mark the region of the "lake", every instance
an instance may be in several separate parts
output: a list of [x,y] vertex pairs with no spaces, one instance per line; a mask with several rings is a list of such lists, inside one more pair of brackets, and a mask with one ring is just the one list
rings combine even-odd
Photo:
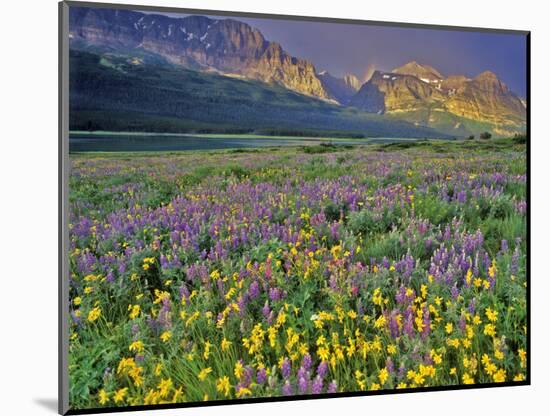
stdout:
[[145,152],[164,151],[203,150],[250,148],[307,145],[314,145],[324,143],[331,143],[345,145],[369,144],[392,141],[411,140],[409,139],[387,139],[383,138],[371,139],[338,139],[299,137],[276,137],[236,135],[199,135],[139,134],[103,133],[71,133],[69,137],[69,152],[124,152],[141,151]]

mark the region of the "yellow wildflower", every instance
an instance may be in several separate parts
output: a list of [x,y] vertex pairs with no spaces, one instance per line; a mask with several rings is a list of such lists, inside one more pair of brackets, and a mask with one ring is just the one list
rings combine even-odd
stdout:
[[379,371],[378,378],[380,382],[380,385],[384,385],[388,378],[388,374],[389,376],[387,369],[384,367]]
[[199,372],[198,377],[200,381],[204,381],[208,375],[209,374],[213,371],[212,370],[209,366],[208,368],[203,369]]
[[221,348],[222,352],[223,352],[227,351],[232,344],[232,342],[227,340],[225,337],[222,340],[221,344]]
[[102,388],[99,392],[99,402],[101,405],[105,405],[109,400],[109,394],[103,389]]
[[142,353],[144,349],[144,345],[142,341],[140,340],[136,340],[138,341],[134,341],[131,345],[130,343],[129,350],[132,352]]
[[485,311],[485,313],[489,321],[494,322],[498,321],[497,320],[498,312],[490,308],[486,308]]
[[497,370],[493,376],[493,378],[494,382],[499,383],[505,382],[506,380],[506,372],[505,370],[501,368],[502,369]]
[[119,403],[119,402],[123,401],[128,389],[126,386],[125,388],[118,389],[113,398],[115,403]]
[[224,377],[219,378],[217,382],[216,387],[217,391],[224,394],[225,398],[229,396],[230,389],[230,385],[229,378],[226,376],[222,376]]
[[234,374],[237,379],[240,379],[243,373],[243,367],[241,362],[239,361],[237,361],[235,365],[234,372]]
[[97,320],[100,317],[101,313],[101,309],[98,307],[94,307],[88,314],[88,318],[87,318],[89,322],[93,322]]
[[467,373],[465,373],[462,378],[463,384],[474,384],[474,379]]

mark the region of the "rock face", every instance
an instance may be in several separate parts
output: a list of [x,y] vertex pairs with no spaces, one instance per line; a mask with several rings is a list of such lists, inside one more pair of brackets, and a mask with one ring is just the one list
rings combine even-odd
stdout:
[[[369,112],[392,114],[398,114],[406,119],[413,119],[421,124],[430,125],[440,119],[444,113],[471,121],[488,124],[497,134],[509,134],[524,130],[526,119],[526,110],[523,101],[513,93],[508,88],[493,72],[486,71],[471,79],[461,75],[445,77],[434,68],[414,62],[410,62],[388,73],[377,71],[372,76],[349,101],[351,105]],[[462,125],[457,122],[456,129]]]
[[345,78],[338,78],[325,71],[323,71],[317,75],[321,81],[324,88],[332,98],[341,104],[348,104],[350,98],[360,89],[360,81],[352,74],[348,74],[343,77]]
[[393,69],[392,72],[397,74],[410,75],[414,76],[426,82],[436,82],[440,81],[444,78],[439,71],[428,65],[422,65],[416,62],[417,61],[412,61],[400,67]]
[[415,76],[396,73],[384,73],[379,71],[375,71],[370,80],[364,84],[355,96],[351,99],[350,104],[356,107],[362,108],[367,111],[380,113],[412,111],[416,110],[422,106],[443,100],[443,95],[435,88],[428,83],[422,81]]
[[247,24],[230,19],[217,20],[202,16],[191,16],[179,18],[121,10],[82,8],[71,8],[70,19],[70,34],[72,46],[86,45],[111,49],[140,49],[160,55],[170,62],[194,69],[210,70],[267,82],[274,82],[297,92],[327,100],[332,98],[324,88],[312,63],[306,60],[290,56],[278,43],[267,41],[261,33]]
[[511,92],[505,84],[497,78],[495,74],[489,71],[485,71],[470,81],[463,82],[450,97],[446,105],[447,109],[453,113],[470,119],[486,121],[492,124],[499,125],[513,124],[518,125],[525,123],[525,107],[521,99]]

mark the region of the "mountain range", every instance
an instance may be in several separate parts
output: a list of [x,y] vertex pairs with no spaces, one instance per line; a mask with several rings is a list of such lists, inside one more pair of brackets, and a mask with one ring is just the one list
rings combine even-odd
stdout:
[[[234,19],[218,19],[192,15],[179,18],[126,10],[71,7],[69,26],[71,61],[75,66],[84,60],[88,64],[97,58],[98,68],[92,70],[90,66],[79,64],[91,72],[70,72],[81,82],[71,82],[71,107],[78,126],[85,124],[85,118],[100,112],[100,105],[106,105],[115,98],[107,96],[112,89],[101,93],[87,89],[96,77],[107,80],[109,84],[138,82],[139,74],[169,71],[171,81],[189,87],[188,81],[211,86],[210,96],[202,92],[197,104],[204,105],[205,114],[218,113],[212,107],[221,93],[214,88],[223,85],[241,99],[241,122],[223,119],[226,126],[268,127],[270,123],[257,115],[258,100],[269,91],[279,98],[260,104],[269,113],[269,104],[279,108],[291,106],[295,112],[297,102],[310,107],[300,109],[304,114],[301,121],[282,116],[281,123],[290,129],[315,128],[333,131],[340,129],[353,133],[378,134],[377,126],[391,132],[391,125],[402,135],[430,137],[435,135],[460,137],[488,130],[499,137],[525,131],[526,109],[523,100],[512,92],[493,72],[486,71],[471,79],[462,75],[445,76],[429,65],[411,62],[388,72],[376,70],[363,84],[352,73],[339,78],[325,71],[318,71],[310,61],[290,55],[278,42],[268,41],[258,29]],[[186,111],[167,108],[155,116],[176,119],[189,119]],[[208,116],[197,121],[197,115],[192,115],[193,125],[209,125]],[[116,98],[122,107],[137,109],[122,96]],[[169,87],[157,84],[156,96]],[[247,112],[253,112],[253,121],[245,119]],[[221,121],[213,116],[212,123]],[[225,99],[231,101],[231,93]],[[141,85],[146,90],[151,86]],[[185,124],[177,123],[182,129]]]

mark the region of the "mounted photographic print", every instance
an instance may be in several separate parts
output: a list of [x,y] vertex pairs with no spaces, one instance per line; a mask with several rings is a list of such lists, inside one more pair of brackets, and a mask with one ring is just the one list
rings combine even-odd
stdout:
[[62,2],[60,12],[60,412],[69,414],[274,401],[529,384],[529,32],[91,3]]

